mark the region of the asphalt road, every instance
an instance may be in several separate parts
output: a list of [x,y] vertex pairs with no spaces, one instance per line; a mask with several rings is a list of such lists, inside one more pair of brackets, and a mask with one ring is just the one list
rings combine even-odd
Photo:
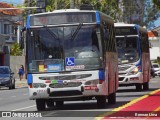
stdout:
[[[134,86],[130,87],[119,87],[119,89],[116,96],[117,96],[117,103],[113,105],[106,104],[106,107],[103,109],[98,109],[96,104],[96,100],[84,101],[75,101],[65,102],[63,107],[57,108],[56,107],[52,108],[49,109],[49,108],[44,111],[41,111],[41,114],[45,116],[53,116],[55,117],[50,117],[46,119],[56,119],[60,120],[65,118],[66,119],[75,119],[71,117],[77,117],[76,119],[79,119],[79,120],[84,119],[90,120],[99,115],[103,114],[123,105],[131,101],[132,100],[147,94],[155,90],[160,88],[160,79],[159,77],[155,77],[157,78],[151,79],[150,85],[150,89],[147,91],[138,92],[136,91]],[[0,111],[9,111],[16,112],[16,111],[20,112],[27,111],[32,113],[33,112],[37,112],[35,101],[31,100],[28,99],[28,88],[20,88],[13,90],[8,90],[8,88],[1,88],[0,91]],[[17,120],[23,118],[11,118]],[[44,119],[43,116],[42,118],[38,118],[38,120]],[[37,118],[35,118],[28,118],[33,120]],[[84,117],[86,118],[81,118]]]

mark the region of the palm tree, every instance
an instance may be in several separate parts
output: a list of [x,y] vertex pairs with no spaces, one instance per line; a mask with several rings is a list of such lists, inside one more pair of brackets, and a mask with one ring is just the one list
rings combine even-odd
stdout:
[[22,50],[20,48],[18,43],[16,43],[12,45],[10,51],[10,55],[15,56],[21,56],[22,54]]

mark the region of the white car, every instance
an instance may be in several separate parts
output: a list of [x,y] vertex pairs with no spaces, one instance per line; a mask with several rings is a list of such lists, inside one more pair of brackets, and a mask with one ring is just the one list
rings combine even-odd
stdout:
[[156,70],[155,75],[160,77],[160,70],[158,71],[157,72]]
[[160,76],[160,67],[158,63],[152,63],[152,66],[154,70],[156,76]]

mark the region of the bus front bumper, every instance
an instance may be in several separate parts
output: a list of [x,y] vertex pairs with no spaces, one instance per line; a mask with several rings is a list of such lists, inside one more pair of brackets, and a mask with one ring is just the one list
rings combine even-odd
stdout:
[[82,97],[92,96],[107,95],[108,93],[101,88],[103,88],[103,84],[98,84],[95,86],[83,86],[68,88],[49,88],[51,87],[43,88],[38,88],[40,89],[34,88],[29,88],[29,95],[30,100],[39,99],[47,99],[51,98],[56,99],[60,99]]
[[143,77],[141,73],[138,73],[134,75],[119,75],[119,84],[120,86],[125,85],[129,85],[139,83],[143,83]]

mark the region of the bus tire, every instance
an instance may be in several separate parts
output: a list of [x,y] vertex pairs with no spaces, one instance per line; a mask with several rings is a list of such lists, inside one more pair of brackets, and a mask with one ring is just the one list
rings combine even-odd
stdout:
[[56,102],[56,107],[60,107],[64,105],[64,101],[56,101],[55,104]]
[[36,106],[38,111],[44,110],[45,108],[45,100],[43,99],[36,99]]
[[142,91],[142,84],[138,83],[136,85],[136,91]]
[[149,90],[149,82],[145,82],[144,84],[143,82],[143,90]]
[[115,104],[116,102],[116,93],[115,92],[111,94],[108,96],[108,103],[111,104]]
[[46,104],[48,108],[53,107],[54,107],[54,100],[52,99],[48,99],[47,101],[46,99]]
[[98,108],[105,108],[106,104],[106,96],[98,96],[96,97],[97,101],[97,104]]

